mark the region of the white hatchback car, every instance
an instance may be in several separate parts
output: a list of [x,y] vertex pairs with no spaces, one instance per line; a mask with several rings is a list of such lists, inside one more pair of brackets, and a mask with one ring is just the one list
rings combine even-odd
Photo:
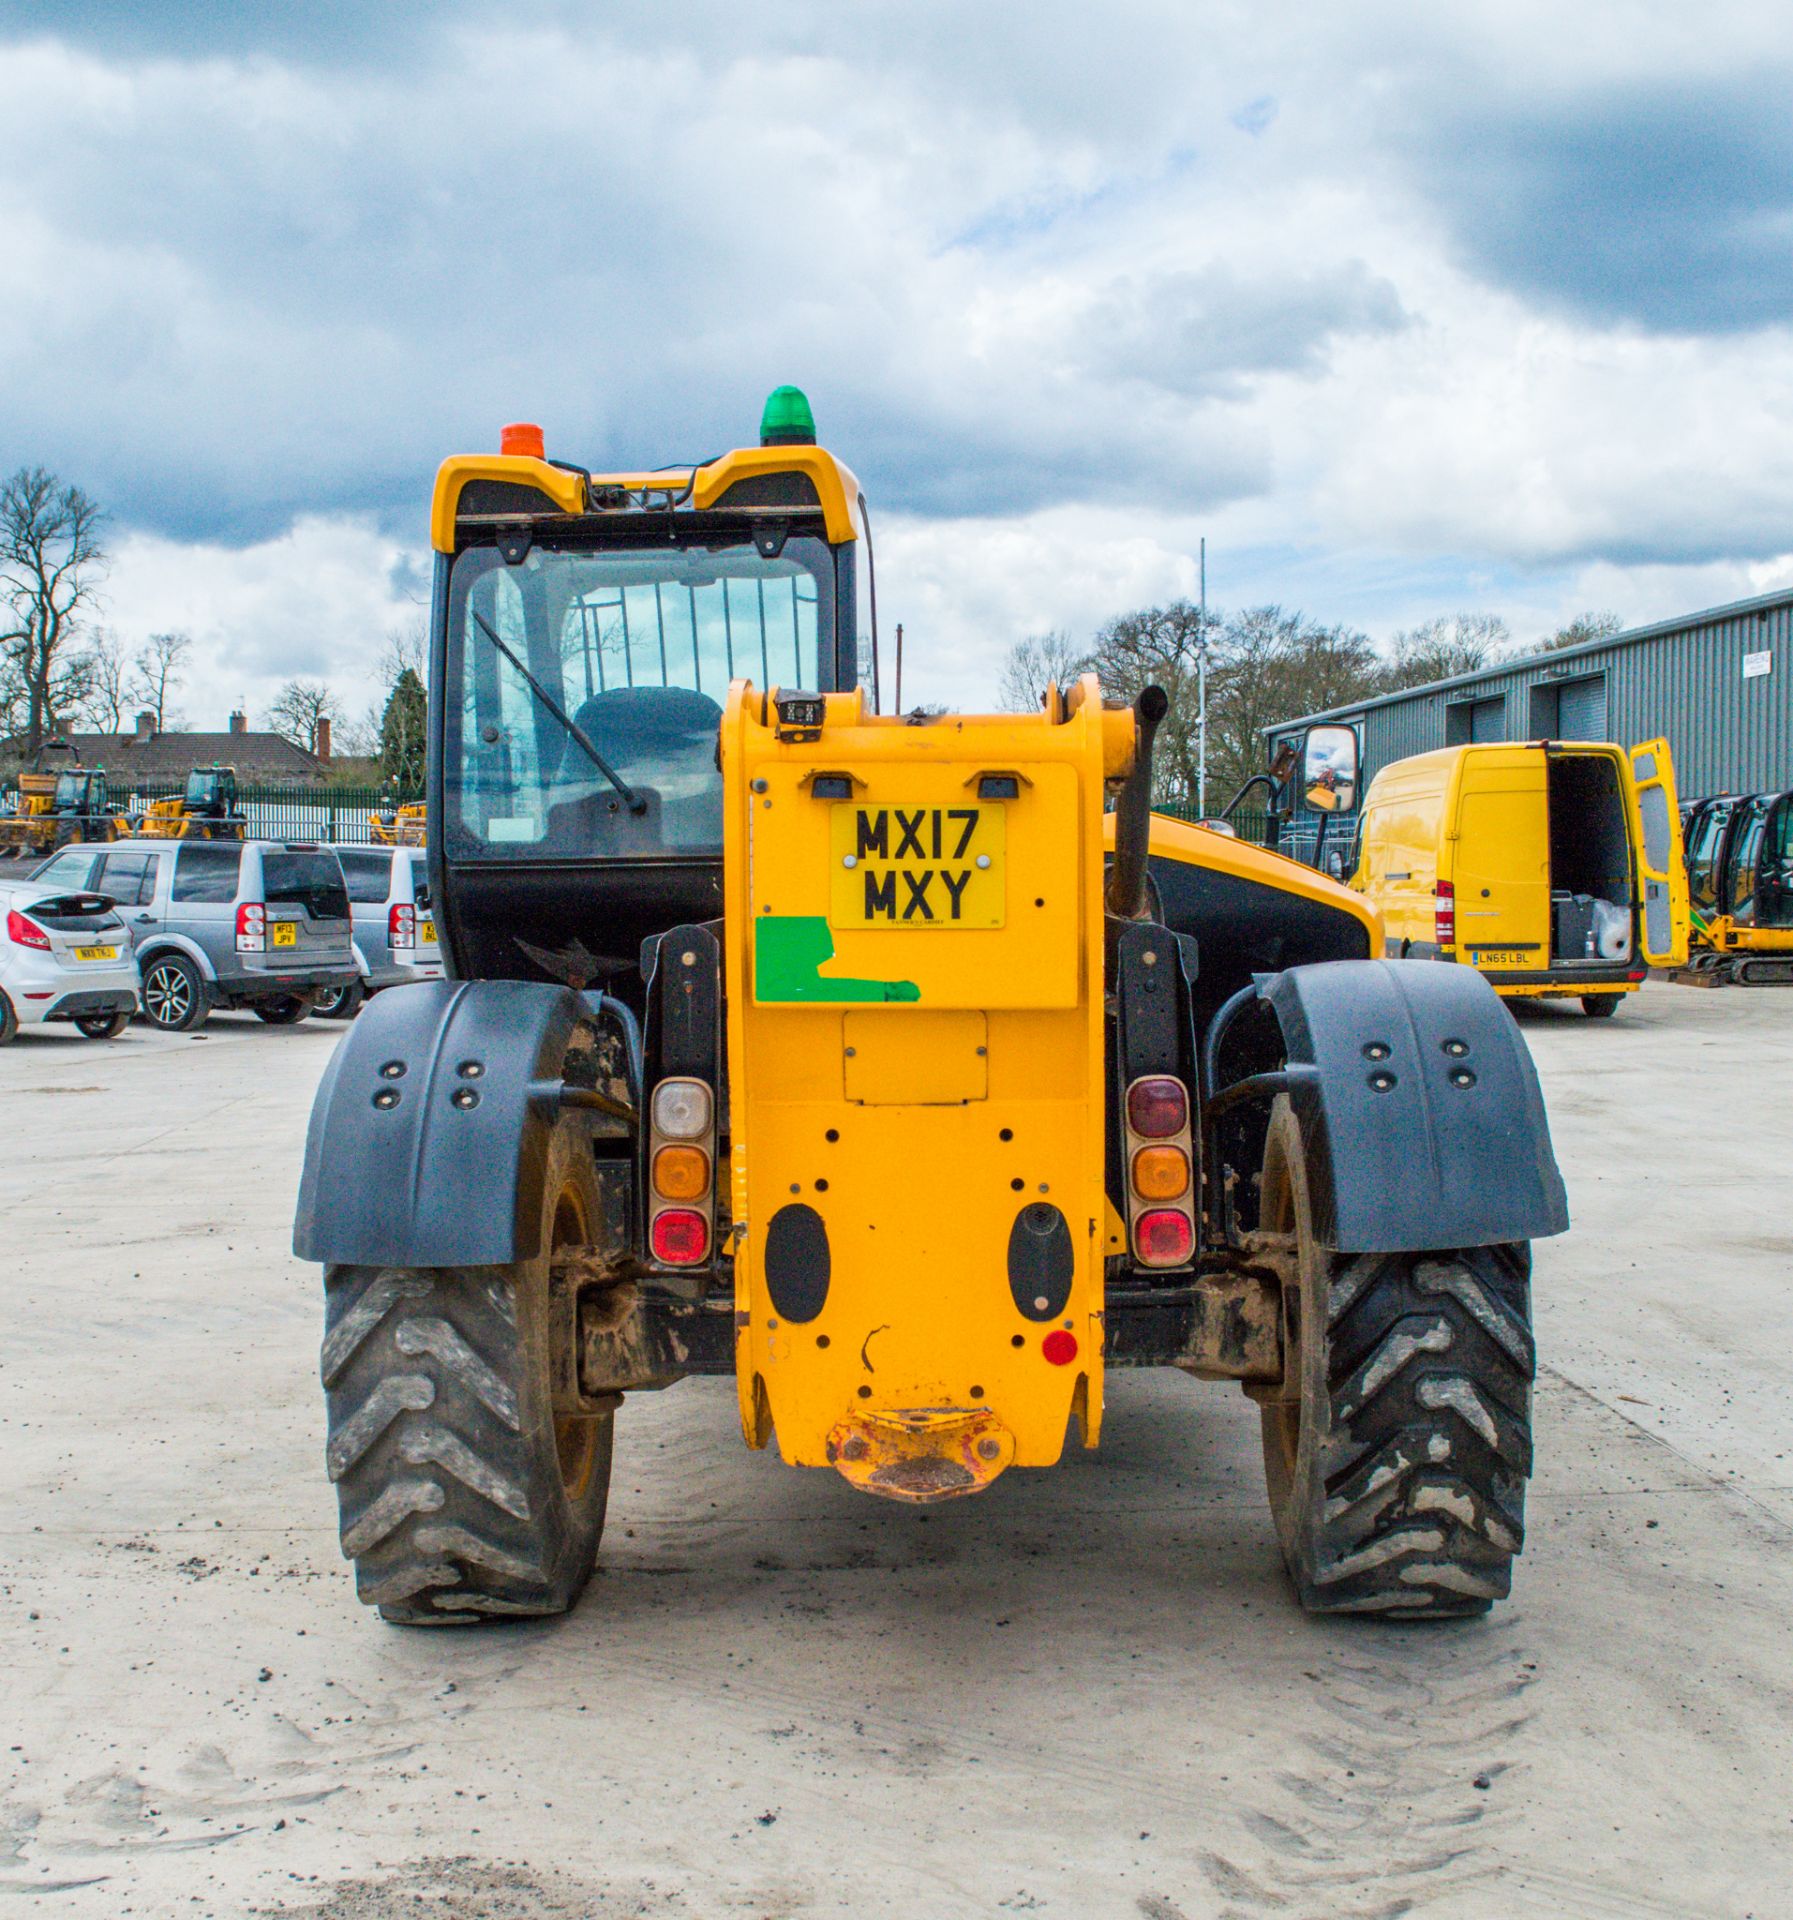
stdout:
[[70,1021],[88,1038],[114,1038],[123,1033],[140,1000],[141,982],[130,934],[108,897],[93,892],[57,890],[33,881],[11,884],[0,882],[0,1045],[13,1039],[21,1026]]

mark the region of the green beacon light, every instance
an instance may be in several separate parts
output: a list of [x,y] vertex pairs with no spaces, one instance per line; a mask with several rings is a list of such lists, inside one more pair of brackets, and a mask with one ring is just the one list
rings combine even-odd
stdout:
[[800,388],[782,384],[769,395],[762,414],[760,441],[762,446],[816,445],[816,430],[810,403]]

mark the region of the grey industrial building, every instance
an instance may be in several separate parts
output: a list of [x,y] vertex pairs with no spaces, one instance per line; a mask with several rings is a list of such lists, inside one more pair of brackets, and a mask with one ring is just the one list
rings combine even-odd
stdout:
[[1267,731],[1272,754],[1280,740],[1319,720],[1353,724],[1361,737],[1364,783],[1389,763],[1441,747],[1473,742],[1546,738],[1612,740],[1629,745],[1660,736],[1670,741],[1682,797],[1793,787],[1793,592],[1785,591],[1617,634],[1612,638],[1500,663],[1452,678],[1279,724]]

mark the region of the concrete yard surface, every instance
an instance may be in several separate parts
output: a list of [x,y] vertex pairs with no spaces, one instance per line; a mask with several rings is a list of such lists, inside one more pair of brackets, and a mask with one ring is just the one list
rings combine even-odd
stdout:
[[1520,1016],[1542,1071],[1576,1225],[1536,1254],[1538,1469],[1513,1599],[1481,1622],[1402,1627],[1304,1618],[1284,1583],[1264,1495],[1255,1410],[1236,1389],[1159,1373],[1114,1376],[1102,1449],[936,1509],[898,1508],[741,1446],[729,1382],[695,1382],[626,1402],[599,1574],[563,1621],[431,1633],[389,1627],[355,1601],[323,1468],[319,1276],[287,1251],[309,1097],[340,1029],[217,1017],[201,1037],[28,1035],[0,1055],[7,1280],[1,1295],[0,1909],[61,1915],[483,1916],[483,1920],[743,1916],[1038,1916],[1052,1920],[1359,1920],[1396,1915],[1684,1920],[1793,1914],[1793,1229],[1788,1169],[1793,993],[1649,988],[1606,1023],[1551,1005]]

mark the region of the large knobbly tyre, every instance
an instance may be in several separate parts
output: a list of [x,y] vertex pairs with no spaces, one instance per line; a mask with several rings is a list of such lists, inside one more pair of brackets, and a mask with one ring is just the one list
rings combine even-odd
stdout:
[[1284,1097],[1273,1115],[1265,1156],[1262,1224],[1281,1238],[1287,1264],[1290,1397],[1262,1405],[1267,1480],[1285,1560],[1307,1610],[1433,1617],[1481,1613],[1509,1591],[1512,1562],[1522,1547],[1525,1481],[1531,1470],[1530,1396],[1536,1361],[1529,1321],[1529,1246],[1519,1245],[1380,1255],[1334,1254],[1313,1241],[1300,1126]]
[[327,1465],[338,1490],[342,1552],[355,1563],[359,1597],[399,1624],[459,1624],[491,1615],[553,1615],[573,1605],[592,1571],[605,1516],[611,1461],[612,1415],[556,1416],[551,1396],[549,1270],[552,1248],[591,1245],[600,1205],[590,1155],[571,1122],[562,1119],[551,1142],[545,1186],[543,1255],[510,1267],[423,1270],[339,1266],[326,1270],[326,1330],[321,1362],[328,1409]]

